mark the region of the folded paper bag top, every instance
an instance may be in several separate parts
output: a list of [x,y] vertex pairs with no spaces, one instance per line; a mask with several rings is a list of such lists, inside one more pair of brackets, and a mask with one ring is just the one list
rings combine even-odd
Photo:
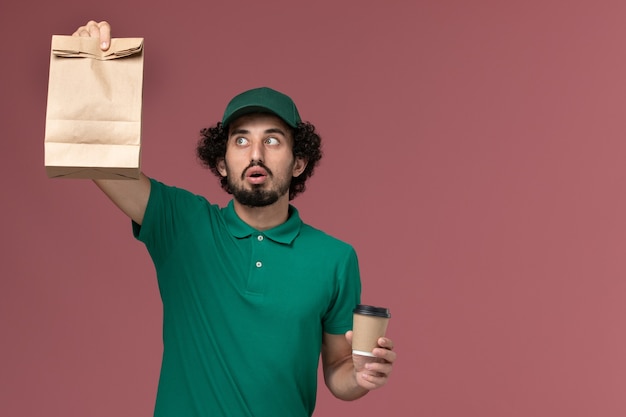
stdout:
[[96,38],[58,35],[54,35],[52,43],[52,52],[55,56],[62,57],[84,57],[102,60],[107,60],[125,57],[139,53],[143,50],[143,38],[115,38],[111,39],[111,44],[108,50],[104,51],[100,48],[99,40]]
[[140,171],[141,123],[143,79],[143,38],[112,38],[109,50],[101,51],[98,38],[55,35],[52,39],[45,138],[45,164],[47,175],[54,178],[129,179],[139,178]]

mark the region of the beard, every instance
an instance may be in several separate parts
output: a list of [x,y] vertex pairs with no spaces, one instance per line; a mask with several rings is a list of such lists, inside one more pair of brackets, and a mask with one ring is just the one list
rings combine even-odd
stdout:
[[[227,173],[228,188],[236,201],[243,205],[250,207],[264,207],[275,203],[284,195],[289,192],[290,186],[290,179],[278,181],[276,185],[273,189],[263,189],[263,185],[253,185],[251,189],[246,189],[243,185],[239,185],[235,183],[228,167],[226,167]],[[268,178],[273,179],[274,177],[271,171],[261,163],[254,163],[250,166],[262,166],[268,173]],[[242,179],[245,177],[242,174]]]
[[234,199],[238,201],[240,204],[251,207],[264,207],[275,203],[284,193],[277,190],[264,190],[257,186],[250,190],[239,187],[229,182],[229,186]]

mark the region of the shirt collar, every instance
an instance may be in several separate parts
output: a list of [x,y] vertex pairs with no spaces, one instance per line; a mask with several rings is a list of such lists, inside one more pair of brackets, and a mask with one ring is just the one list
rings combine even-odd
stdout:
[[283,223],[273,228],[261,232],[241,220],[235,211],[233,200],[231,200],[226,207],[222,209],[223,216],[227,227],[230,233],[237,238],[245,238],[255,234],[261,233],[268,238],[279,243],[286,244],[291,244],[299,233],[302,223],[297,209],[293,206],[289,204],[289,210],[288,219]]

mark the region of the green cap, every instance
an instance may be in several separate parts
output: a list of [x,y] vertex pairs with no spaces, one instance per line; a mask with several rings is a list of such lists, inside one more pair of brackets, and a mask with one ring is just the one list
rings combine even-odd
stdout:
[[284,94],[267,87],[262,87],[243,92],[232,99],[227,106],[223,116],[222,123],[226,126],[235,119],[246,114],[258,112],[272,113],[279,117],[290,126],[295,128],[301,120],[295,104],[291,98]]

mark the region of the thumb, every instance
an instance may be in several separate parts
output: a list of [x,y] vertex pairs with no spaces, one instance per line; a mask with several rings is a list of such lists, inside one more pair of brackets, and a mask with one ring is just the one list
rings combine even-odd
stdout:
[[353,331],[349,331],[345,333],[345,335],[346,339],[349,344],[352,345],[352,341]]
[[105,51],[110,47],[111,43],[111,27],[109,23],[105,21],[97,23],[100,33],[101,49]]

